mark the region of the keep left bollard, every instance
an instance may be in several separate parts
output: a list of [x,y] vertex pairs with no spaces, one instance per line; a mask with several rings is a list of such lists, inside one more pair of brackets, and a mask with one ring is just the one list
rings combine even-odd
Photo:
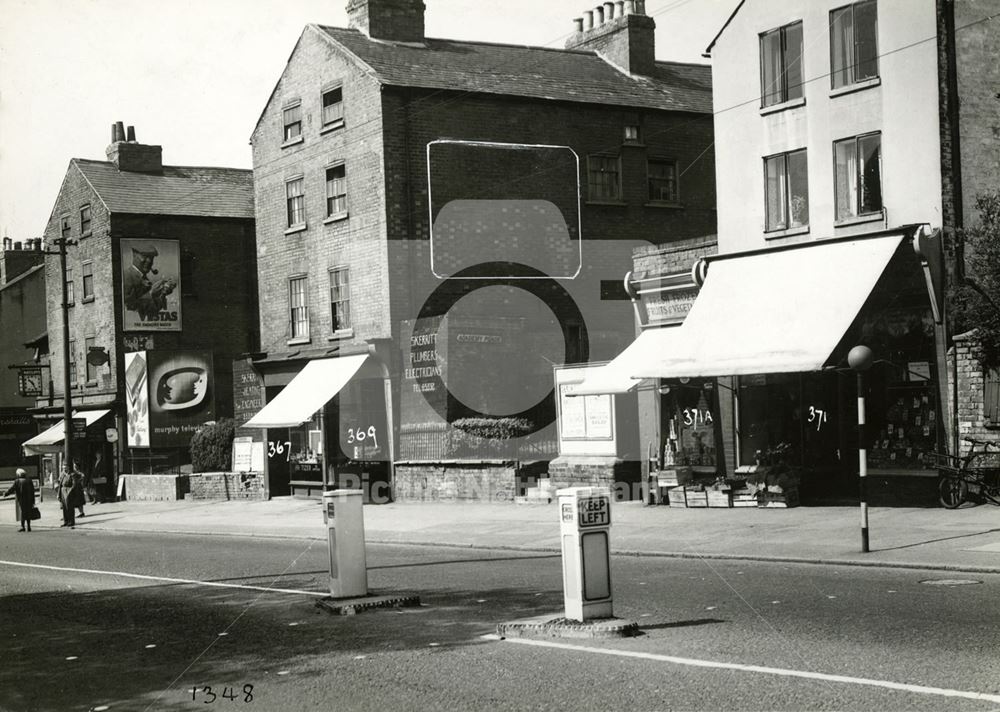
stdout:
[[331,596],[335,598],[363,597],[368,595],[363,508],[363,494],[361,490],[334,490],[323,493],[323,513],[328,532],[329,560],[329,584]]
[[611,522],[611,489],[604,487],[575,487],[558,490],[564,589],[565,615],[567,619],[583,622],[592,619],[613,617],[610,565],[609,533]]

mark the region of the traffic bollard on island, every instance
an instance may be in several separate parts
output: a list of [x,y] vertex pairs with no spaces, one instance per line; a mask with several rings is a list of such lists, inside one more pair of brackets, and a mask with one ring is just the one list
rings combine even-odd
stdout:
[[328,532],[329,560],[329,582],[331,596],[335,598],[363,597],[368,595],[362,490],[335,490],[323,492],[323,513]]
[[606,487],[575,487],[557,490],[559,504],[565,611],[565,618],[581,622],[613,616],[610,563],[609,533],[611,522],[611,490]]

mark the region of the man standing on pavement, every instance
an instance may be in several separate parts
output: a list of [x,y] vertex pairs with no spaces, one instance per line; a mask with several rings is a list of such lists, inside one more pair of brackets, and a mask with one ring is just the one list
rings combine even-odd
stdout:
[[16,507],[20,521],[20,527],[19,532],[31,532],[31,515],[34,508],[34,502],[35,492],[34,485],[24,469],[18,468],[16,472],[16,478],[12,486],[5,492],[5,496],[15,495]]

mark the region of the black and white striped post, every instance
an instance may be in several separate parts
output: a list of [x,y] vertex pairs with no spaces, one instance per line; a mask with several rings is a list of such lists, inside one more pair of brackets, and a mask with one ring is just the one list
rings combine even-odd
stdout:
[[870,551],[869,542],[868,510],[866,489],[867,467],[867,457],[865,423],[865,403],[866,383],[865,374],[871,367],[873,363],[873,355],[871,349],[861,344],[852,348],[848,355],[848,364],[857,374],[858,426],[859,478],[859,485],[861,520],[862,552],[866,553]]

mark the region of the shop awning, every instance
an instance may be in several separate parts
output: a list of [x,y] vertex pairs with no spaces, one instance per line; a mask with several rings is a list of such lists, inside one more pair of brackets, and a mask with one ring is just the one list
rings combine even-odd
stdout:
[[304,423],[339,392],[363,365],[368,357],[367,353],[348,356],[311,360],[271,402],[246,423],[244,427],[270,428],[293,427]]
[[668,354],[674,348],[675,334],[679,333],[679,326],[671,326],[646,330],[620,354],[605,365],[580,369],[582,381],[568,384],[565,392],[571,396],[627,393],[639,385],[642,379],[633,377],[636,372],[657,358]]
[[632,377],[690,377],[814,371],[822,369],[861,309],[905,236],[899,233],[874,238],[812,243],[792,248],[756,252],[711,260],[701,291],[683,324],[677,329],[672,348],[659,351],[632,371]]
[[[62,452],[65,432],[65,420],[61,419],[58,423],[23,443],[22,448],[25,455],[30,456]],[[74,412],[71,417],[85,419],[88,427],[109,413],[108,409]]]

